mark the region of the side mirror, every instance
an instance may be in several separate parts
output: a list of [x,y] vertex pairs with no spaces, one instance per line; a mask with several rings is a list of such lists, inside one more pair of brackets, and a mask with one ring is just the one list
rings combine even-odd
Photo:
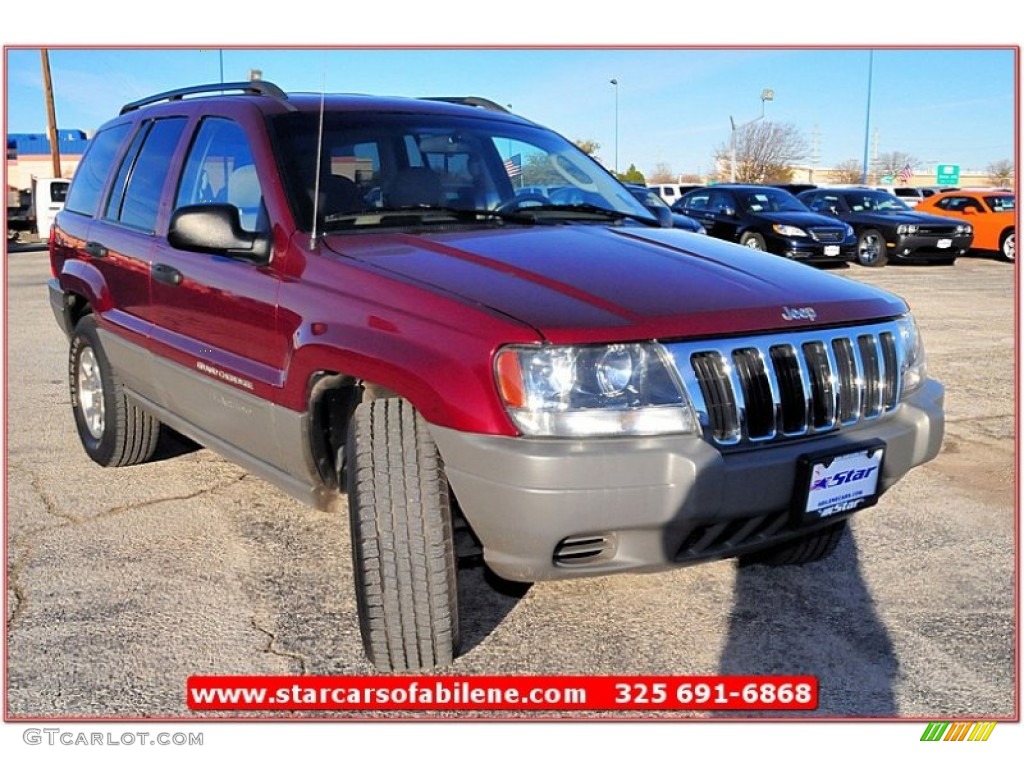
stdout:
[[655,215],[661,228],[672,228],[674,224],[671,210],[667,207],[658,206],[650,210],[655,214]]
[[736,209],[731,207],[726,207],[722,209],[723,215],[730,218],[734,218],[736,215]]
[[963,215],[972,215],[970,216],[976,215],[979,213],[978,209],[974,206],[968,206],[963,209]]
[[250,233],[242,229],[238,210],[235,206],[226,204],[184,206],[174,211],[169,226],[168,241],[172,247],[183,250],[236,256],[259,262],[267,262],[270,254],[270,240],[266,235]]

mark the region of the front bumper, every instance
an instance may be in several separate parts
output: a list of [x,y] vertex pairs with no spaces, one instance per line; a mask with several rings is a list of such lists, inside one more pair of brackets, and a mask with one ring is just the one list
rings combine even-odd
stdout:
[[[944,236],[915,234],[911,235],[898,236],[894,239],[887,239],[886,245],[889,252],[895,258],[907,260],[929,260],[939,258],[954,259],[967,253],[972,243],[973,235],[954,235]],[[939,247],[942,242],[949,243],[944,247]]]
[[874,438],[884,441],[886,450],[879,491],[889,488],[912,468],[937,456],[943,436],[943,387],[931,379],[889,416],[842,432],[745,451],[722,452],[698,436],[677,436],[565,440],[468,434],[434,426],[432,430],[458,503],[483,546],[486,563],[500,576],[515,581],[538,581],[625,571],[651,571],[743,554],[805,533],[811,529],[795,527],[790,514],[800,459],[810,453],[848,448]]
[[793,260],[812,262],[827,262],[832,263],[853,261],[856,257],[856,239],[851,239],[837,243],[824,243],[808,238],[787,238],[774,234],[770,234],[767,239],[766,246],[769,251]]

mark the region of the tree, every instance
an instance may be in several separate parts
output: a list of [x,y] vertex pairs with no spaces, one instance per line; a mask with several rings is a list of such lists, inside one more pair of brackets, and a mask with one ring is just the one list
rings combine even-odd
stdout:
[[[791,181],[794,167],[808,155],[808,146],[805,138],[794,125],[760,121],[741,127],[735,134],[736,181],[749,183],[784,182]],[[732,147],[730,142],[716,147],[715,156],[719,180],[731,180]]]
[[897,181],[896,176],[908,165],[912,172],[914,168],[921,165],[921,161],[914,156],[908,153],[900,151],[894,151],[879,155],[875,164],[876,171],[879,178],[886,176],[892,177],[894,183]]
[[640,184],[646,184],[644,174],[639,171],[634,164],[631,164],[626,172],[618,174],[618,177],[621,181]]
[[582,151],[596,160],[600,161],[597,153],[601,146],[599,142],[591,139],[576,139],[573,143]]
[[547,186],[564,184],[565,180],[549,163],[546,155],[542,153],[534,153],[526,156],[523,166],[522,186]]
[[861,162],[855,159],[850,159],[838,164],[828,174],[829,181],[838,184],[861,184],[863,177],[863,167]]
[[649,180],[653,183],[671,183],[677,181],[669,164],[664,162],[658,162],[653,169],[648,174]]
[[989,164],[986,169],[986,179],[988,183],[995,187],[1013,187],[1015,172],[1013,161],[1003,159]]

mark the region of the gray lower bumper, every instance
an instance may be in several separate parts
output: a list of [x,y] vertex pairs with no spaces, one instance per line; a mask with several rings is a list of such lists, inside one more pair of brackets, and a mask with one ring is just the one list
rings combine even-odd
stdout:
[[[735,529],[768,530],[769,538],[748,537],[710,551],[704,559],[732,556],[801,533],[787,524],[796,486],[798,461],[806,454],[847,448],[877,438],[886,444],[881,489],[887,489],[911,469],[937,456],[943,437],[943,387],[930,380],[891,416],[831,435],[735,453],[722,453],[702,439],[686,436],[570,440],[474,435],[436,427],[432,430],[460,507],[483,545],[486,563],[502,577],[522,581],[536,581],[630,570],[660,570],[690,561],[684,552],[692,538],[708,526],[736,521]],[[594,557],[556,558],[556,551],[571,552],[578,542],[577,551],[597,551]]]
[[48,282],[48,291],[51,308],[58,324],[64,332],[66,336],[70,336],[73,330],[71,317],[65,294],[61,288],[56,278],[51,278]]

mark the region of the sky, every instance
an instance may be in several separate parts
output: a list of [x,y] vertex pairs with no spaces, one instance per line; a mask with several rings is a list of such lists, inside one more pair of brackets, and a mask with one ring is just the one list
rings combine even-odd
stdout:
[[[731,116],[738,125],[760,118],[794,126],[806,140],[816,167],[830,167],[852,160],[862,163],[867,135],[869,155],[904,152],[921,161],[914,170],[926,172],[937,164],[958,164],[963,172],[1015,157],[1017,103],[1016,52],[1011,45],[867,47],[837,44],[823,48],[742,46],[700,48],[682,46],[583,46],[578,43],[559,47],[522,47],[316,48],[310,47],[50,48],[50,60],[59,128],[93,131],[128,101],[181,86],[221,80],[245,80],[253,68],[287,91],[354,92],[405,96],[482,95],[573,139],[593,139],[601,145],[598,154],[606,167],[624,170],[632,165],[647,175],[659,164],[667,164],[674,174],[708,174],[717,148],[729,145]],[[39,48],[9,47],[6,53],[7,131],[17,133],[46,132]],[[774,100],[761,102],[764,89],[773,90]]]

